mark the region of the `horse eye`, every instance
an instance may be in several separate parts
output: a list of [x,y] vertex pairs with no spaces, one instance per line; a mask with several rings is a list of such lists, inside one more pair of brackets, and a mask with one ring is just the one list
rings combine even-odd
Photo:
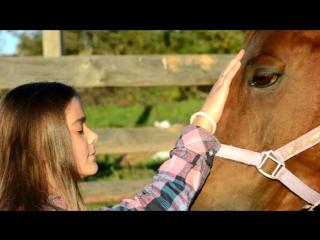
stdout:
[[265,87],[272,84],[277,80],[278,76],[276,74],[264,73],[258,73],[254,75],[253,80],[251,84],[251,86],[261,87]]

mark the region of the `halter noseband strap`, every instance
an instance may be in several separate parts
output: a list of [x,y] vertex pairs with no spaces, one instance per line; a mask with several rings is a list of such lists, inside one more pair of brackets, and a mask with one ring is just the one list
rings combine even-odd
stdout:
[[[320,198],[320,194],[308,186],[304,183],[298,178],[289,171],[285,166],[285,161],[305,150],[319,143],[320,141],[320,125],[318,127],[310,131],[302,136],[278,149],[274,151],[271,150],[260,153],[227,145],[221,143],[221,147],[217,153],[216,156],[221,158],[235,161],[251,165],[256,167],[260,173],[269,178],[274,180],[278,180],[281,182],[293,192],[301,198],[310,204],[315,205],[319,204]],[[274,171],[270,175],[262,170],[262,167],[268,158],[278,164]]]

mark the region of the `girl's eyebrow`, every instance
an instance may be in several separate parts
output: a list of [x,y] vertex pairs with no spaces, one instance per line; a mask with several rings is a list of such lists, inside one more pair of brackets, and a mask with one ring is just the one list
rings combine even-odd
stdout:
[[82,124],[86,122],[86,116],[82,117],[73,122],[71,125],[73,125],[77,123],[81,123]]

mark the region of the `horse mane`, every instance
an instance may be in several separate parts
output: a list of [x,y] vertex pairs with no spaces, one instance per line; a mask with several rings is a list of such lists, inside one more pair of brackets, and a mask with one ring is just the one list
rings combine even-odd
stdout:
[[246,49],[249,44],[256,34],[257,32],[257,30],[248,30],[245,34],[243,44],[243,48]]

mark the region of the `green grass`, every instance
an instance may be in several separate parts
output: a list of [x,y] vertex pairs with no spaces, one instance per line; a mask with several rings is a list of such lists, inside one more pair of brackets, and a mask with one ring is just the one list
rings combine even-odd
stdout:
[[100,105],[96,106],[84,106],[84,109],[87,116],[87,125],[91,128],[125,127],[148,126],[154,126],[154,122],[168,120],[172,124],[189,124],[190,115],[199,110],[204,102],[201,98],[200,100],[187,100],[176,102],[167,102],[150,105],[145,105],[136,103],[129,106],[124,106],[120,107],[115,105],[105,106]]
[[94,203],[86,204],[87,210],[92,211],[94,211],[98,209],[99,207],[104,206],[108,207],[112,207],[120,202],[103,202],[101,203]]

